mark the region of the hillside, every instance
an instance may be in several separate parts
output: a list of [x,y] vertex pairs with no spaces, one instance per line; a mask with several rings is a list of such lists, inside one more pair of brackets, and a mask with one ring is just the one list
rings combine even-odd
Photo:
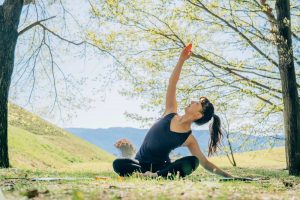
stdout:
[[14,104],[9,104],[9,126],[8,130],[9,152],[10,160],[12,167],[25,168],[67,170],[78,170],[84,167],[86,170],[91,169],[95,171],[111,168],[111,163],[114,158],[114,156],[92,144],[89,143],[46,121]]

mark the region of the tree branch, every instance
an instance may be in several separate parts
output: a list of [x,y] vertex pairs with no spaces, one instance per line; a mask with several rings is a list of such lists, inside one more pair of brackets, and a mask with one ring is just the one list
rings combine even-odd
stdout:
[[230,28],[240,35],[242,38],[246,40],[248,44],[254,48],[258,53],[264,57],[270,62],[276,66],[278,67],[278,63],[271,58],[263,52],[245,35],[242,32],[232,25],[227,21],[221,17],[214,13],[205,6],[202,2],[198,0],[198,3],[200,4],[193,3],[192,1],[188,0],[187,1],[193,5],[194,5],[204,10],[210,14],[211,15],[223,22]]
[[84,41],[80,42],[75,42],[67,39],[63,37],[52,31],[48,28],[42,24],[37,24],[40,26],[44,29],[50,33],[63,41],[70,43],[74,45],[78,45],[77,46],[81,45],[85,43]]
[[38,25],[42,24],[40,23],[48,20],[49,20],[56,17],[57,16],[53,16],[42,20],[37,21],[29,25],[20,31],[19,32],[18,36],[19,34],[19,36],[23,34],[25,32],[29,30],[35,26]]
[[230,73],[235,75],[239,77],[248,82],[261,87],[271,91],[276,92],[281,94],[282,92],[283,91],[270,87],[269,87],[258,82],[250,79],[239,74],[233,71],[229,68],[222,66],[208,59],[203,56],[198,54],[192,53],[192,56],[198,58],[215,66],[219,68],[220,69],[230,72]]

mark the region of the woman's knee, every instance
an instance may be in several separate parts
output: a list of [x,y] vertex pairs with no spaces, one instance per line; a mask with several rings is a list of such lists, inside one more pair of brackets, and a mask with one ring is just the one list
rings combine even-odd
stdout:
[[113,168],[115,172],[119,172],[119,170],[121,166],[122,161],[121,163],[120,160],[121,159],[117,159],[113,161]]
[[193,169],[194,170],[198,167],[200,162],[199,163],[199,159],[195,156],[191,156],[191,158],[190,158]]
[[184,157],[183,157],[175,161],[176,162],[181,162],[189,164],[192,168],[194,171],[199,165],[199,159],[195,156],[186,156]]
[[180,172],[180,176],[184,177],[192,173],[199,165],[199,161],[197,157],[195,156],[187,156],[185,157],[184,157],[175,161],[173,164],[173,171],[175,172],[179,171]]
[[119,172],[121,168],[125,165],[129,163],[133,163],[132,162],[130,159],[124,158],[118,158],[114,160],[113,163],[113,167],[114,171]]
[[120,175],[121,176],[128,175],[132,173],[133,171],[140,170],[140,166],[139,163],[131,159],[125,158],[119,158],[113,161],[113,167],[114,171]]

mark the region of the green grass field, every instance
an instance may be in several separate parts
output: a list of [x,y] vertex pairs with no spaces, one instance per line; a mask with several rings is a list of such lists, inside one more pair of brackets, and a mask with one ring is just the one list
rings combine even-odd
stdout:
[[[106,152],[62,130],[14,105],[10,105],[9,132],[9,138],[10,158],[12,167],[8,169],[0,169],[0,200],[4,195],[6,199],[72,199],[76,200],[87,199],[300,199],[300,177],[289,176],[285,169],[285,158],[284,148],[280,148],[235,154],[238,167],[231,167],[227,157],[213,157],[209,159],[218,166],[236,176],[249,177],[259,177],[263,179],[253,182],[230,181],[226,182],[219,181],[220,177],[206,171],[201,167],[184,179],[167,180],[163,179],[152,179],[135,176],[121,179],[113,172],[111,164],[114,157]],[[77,180],[34,181],[30,179],[43,177],[70,178],[76,178]],[[106,179],[95,179],[98,175]]]
[[[285,151],[283,147],[276,147],[278,148],[273,148],[271,149],[254,151],[250,152],[238,153],[234,155],[236,162],[238,167],[257,168],[278,169],[282,169],[286,168]],[[231,165],[227,157],[225,156],[221,156],[219,157],[215,157],[209,158],[210,161],[216,164],[221,167],[230,167]]]
[[[255,168],[238,168],[224,167],[223,169],[236,176],[259,177],[264,179],[254,182],[243,182],[239,181],[229,182],[220,182],[218,176],[209,173],[201,168],[199,168],[189,176],[183,179],[168,180],[162,179],[152,179],[135,176],[122,179],[118,178],[116,174],[109,170],[95,172],[82,168],[81,170],[69,172],[64,172],[41,170],[32,170],[12,169],[0,170],[0,183],[3,193],[7,199],[22,199],[34,196],[37,199],[134,199],[299,199],[300,195],[300,178],[289,176],[286,170]],[[80,180],[37,181],[32,181],[28,179],[35,177],[70,177],[77,178]],[[108,177],[106,180],[100,179],[96,180],[96,176]],[[27,179],[14,179],[15,178],[27,178]]]

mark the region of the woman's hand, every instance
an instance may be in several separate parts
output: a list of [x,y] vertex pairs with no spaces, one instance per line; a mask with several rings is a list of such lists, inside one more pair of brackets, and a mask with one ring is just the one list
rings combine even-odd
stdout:
[[185,60],[189,59],[192,53],[191,48],[192,50],[192,43],[190,43],[182,50],[179,60],[184,62]]

